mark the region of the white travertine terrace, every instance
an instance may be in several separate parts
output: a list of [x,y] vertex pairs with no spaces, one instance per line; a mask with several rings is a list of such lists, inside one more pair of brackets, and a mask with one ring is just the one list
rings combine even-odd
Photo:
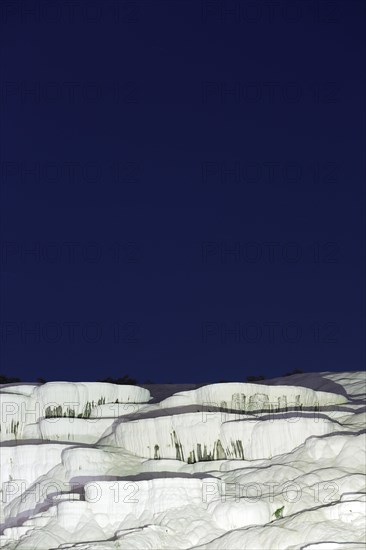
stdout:
[[296,375],[259,384],[221,383],[183,391],[176,384],[172,389],[173,395],[167,397],[168,386],[155,388],[161,402],[150,403],[155,391],[135,386],[116,386],[111,384],[54,382],[42,385],[13,384],[0,387],[1,422],[0,479],[0,547],[10,550],[50,550],[68,548],[83,550],[147,549],[334,550],[364,550],[366,517],[365,448],[365,372],[330,373],[330,372]]
[[13,384],[5,387],[0,394],[1,416],[2,414],[0,437],[0,441],[12,440],[25,437],[23,431],[26,425],[36,423],[43,418],[57,416],[90,418],[90,416],[97,416],[99,412],[98,407],[106,405],[110,408],[111,412],[110,416],[117,413],[114,405],[120,405],[121,409],[133,410],[150,400],[150,393],[147,389],[131,385],[117,385],[95,382],[74,383],[64,382],[51,382],[43,385],[18,385],[20,390],[16,391],[17,386]]
[[228,409],[239,409],[243,411],[250,411],[258,409],[264,409],[269,410],[279,407],[294,407],[301,404],[304,407],[319,405],[325,406],[343,403],[347,400],[342,396],[328,392],[316,391],[305,387],[270,385],[246,383],[219,383],[201,387],[195,390],[176,393],[174,396],[168,398],[161,402],[161,407],[165,408],[186,406],[194,404],[213,406]]

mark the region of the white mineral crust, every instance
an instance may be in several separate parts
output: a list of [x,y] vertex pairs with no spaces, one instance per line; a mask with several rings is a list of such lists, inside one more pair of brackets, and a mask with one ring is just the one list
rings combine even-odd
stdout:
[[196,387],[187,385],[149,385],[149,390],[143,387],[102,383],[82,383],[10,384],[0,386],[1,423],[0,476],[0,547],[10,550],[51,550],[59,548],[86,550],[130,549],[327,550],[365,550],[366,501],[365,466],[365,372],[323,372],[280,378],[256,384],[224,383]]

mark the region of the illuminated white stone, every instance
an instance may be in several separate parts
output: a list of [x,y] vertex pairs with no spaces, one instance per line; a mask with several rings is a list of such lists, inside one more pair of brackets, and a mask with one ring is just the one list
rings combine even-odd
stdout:
[[10,550],[72,548],[81,550],[134,549],[224,549],[257,550],[261,548],[277,550],[360,550],[365,547],[366,492],[365,475],[365,377],[363,372],[331,373],[297,374],[290,379],[276,379],[263,384],[216,384],[181,392],[178,384],[173,387],[174,394],[166,398],[168,387],[156,387],[156,394],[166,397],[160,403],[150,404],[150,393],[144,388],[94,383],[11,384],[0,387],[1,421],[0,481],[1,485],[0,512],[1,523],[0,547]]

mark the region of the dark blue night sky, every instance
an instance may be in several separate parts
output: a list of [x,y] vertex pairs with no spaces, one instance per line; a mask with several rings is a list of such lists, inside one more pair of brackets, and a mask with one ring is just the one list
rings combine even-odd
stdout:
[[364,264],[365,192],[365,2],[356,0],[275,2],[183,0],[52,2],[28,1],[2,1],[1,140],[1,373],[27,380],[94,380],[128,374],[140,381],[173,382],[244,381],[248,375],[278,376],[294,369],[309,371],[358,370],[364,368],[365,334]]

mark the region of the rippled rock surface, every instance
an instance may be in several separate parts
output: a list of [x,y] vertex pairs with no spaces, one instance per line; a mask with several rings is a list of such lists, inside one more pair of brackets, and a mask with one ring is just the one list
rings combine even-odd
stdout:
[[364,550],[366,517],[365,448],[366,405],[364,372],[323,373],[293,375],[256,384],[224,383],[203,386],[185,385],[116,386],[111,384],[54,382],[42,385],[14,384],[0,386],[1,424],[1,461],[0,546],[7,549],[42,550],[69,548],[88,550],[127,549],[157,549],[324,550]]

